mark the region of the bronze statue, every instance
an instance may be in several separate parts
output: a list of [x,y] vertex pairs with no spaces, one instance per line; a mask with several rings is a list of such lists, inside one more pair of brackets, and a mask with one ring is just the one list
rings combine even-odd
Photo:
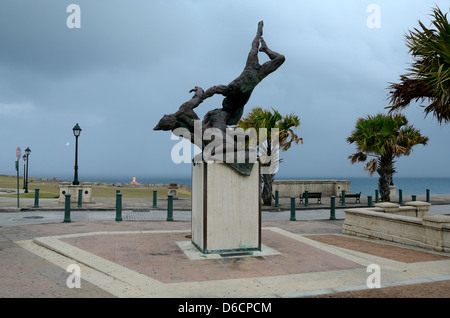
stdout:
[[[191,133],[190,141],[193,142],[194,130],[194,122],[199,119],[194,109],[206,99],[216,94],[220,94],[224,96],[222,104],[222,108],[215,109],[206,113],[202,123],[202,133],[209,128],[218,128],[225,134],[228,125],[236,125],[242,116],[244,107],[248,101],[254,89],[265,77],[279,68],[285,62],[285,57],[282,55],[269,49],[266,43],[262,37],[263,31],[263,20],[258,23],[257,34],[252,42],[251,49],[248,55],[245,67],[242,73],[228,85],[220,85],[211,87],[205,91],[201,88],[197,86],[189,92],[194,92],[192,99],[182,104],[176,113],[164,116],[154,128],[154,130],[158,130],[173,131],[178,128],[187,128]],[[270,60],[261,65],[258,59],[258,52],[266,53]],[[202,140],[202,150],[209,142]],[[232,166],[236,169],[239,165],[233,164]]]

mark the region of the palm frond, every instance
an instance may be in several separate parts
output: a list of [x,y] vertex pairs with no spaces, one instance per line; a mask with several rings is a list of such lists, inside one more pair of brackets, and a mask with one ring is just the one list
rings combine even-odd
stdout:
[[409,70],[410,73],[400,76],[400,83],[390,83],[389,102],[390,106],[386,107],[390,113],[402,110],[413,102],[429,103],[424,109],[426,115],[433,114],[440,124],[450,122],[450,25],[446,15],[438,7],[433,10],[432,17],[432,25],[434,29],[427,27],[420,21],[418,22],[420,29],[416,28],[405,35],[407,46],[414,60]]
[[364,166],[364,170],[368,172],[370,176],[371,175],[372,175],[377,171],[378,167],[378,160],[374,158],[373,158]]
[[[365,118],[359,118],[350,136],[347,137],[347,143],[356,143],[357,152],[349,157],[351,163],[362,162],[366,161],[368,156],[376,157],[365,164],[364,170],[372,174],[378,169],[382,169],[384,165],[391,165],[394,157],[406,156],[410,154],[414,146],[421,144],[426,145],[428,141],[428,137],[422,136],[419,130],[408,124],[407,118],[402,114],[378,114],[374,116],[369,115]],[[388,159],[380,163],[376,163],[379,158]],[[396,170],[390,168],[390,172]]]

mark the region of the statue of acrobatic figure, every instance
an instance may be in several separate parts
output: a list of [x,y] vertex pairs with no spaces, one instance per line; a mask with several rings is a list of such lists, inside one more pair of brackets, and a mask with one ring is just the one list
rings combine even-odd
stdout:
[[[255,87],[268,75],[276,70],[284,63],[285,59],[283,55],[269,49],[266,43],[262,37],[263,31],[263,21],[259,21],[258,26],[257,33],[252,43],[245,67],[242,73],[228,85],[220,85],[211,87],[205,91],[200,87],[197,86],[189,92],[194,92],[192,99],[182,104],[176,113],[164,116],[154,128],[154,130],[158,130],[173,131],[180,127],[188,129],[191,133],[190,140],[194,144],[194,122],[200,119],[194,111],[195,108],[206,99],[216,94],[220,94],[225,97],[222,103],[222,108],[215,109],[206,113],[202,123],[202,133],[209,128],[219,128],[224,134],[229,125],[236,125],[242,116],[244,107],[248,101]],[[258,59],[258,51],[266,53],[270,60],[261,65]],[[208,141],[202,140],[201,150],[207,145]],[[238,165],[231,165],[239,172],[243,172]]]

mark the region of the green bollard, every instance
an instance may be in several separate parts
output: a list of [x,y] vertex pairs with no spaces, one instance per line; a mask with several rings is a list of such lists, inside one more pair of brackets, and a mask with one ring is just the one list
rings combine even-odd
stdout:
[[430,189],[426,189],[426,202],[430,203]]
[[82,206],[82,189],[79,189],[78,192],[78,208],[81,208]]
[[345,190],[342,190],[341,194],[342,198],[341,203],[342,201],[341,205],[344,206],[345,206]]
[[368,196],[368,207],[373,207],[372,198],[372,196]]
[[400,205],[403,204],[402,191],[402,189],[399,189],[399,203]]
[[67,193],[65,195],[65,206],[64,223],[68,223],[71,222],[70,215],[70,199],[71,195]]
[[122,195],[120,192],[120,190],[117,190],[116,195],[116,214],[115,221],[122,221]]
[[34,208],[39,208],[39,190],[37,187],[35,190],[35,195]]
[[295,196],[291,196],[291,200],[290,211],[291,211],[290,216],[290,221],[296,221],[295,210]]
[[336,219],[335,216],[335,196],[331,196],[330,199],[331,199],[330,202],[330,220],[334,220]]
[[277,190],[275,190],[275,207],[279,207],[279,191]]
[[167,215],[167,220],[165,221],[173,221],[173,196],[172,194],[168,194],[168,198]]
[[377,188],[375,191],[375,202],[378,203],[379,201],[379,191]]
[[157,208],[157,190],[153,190],[153,208]]
[[411,195],[412,199],[412,201],[416,201],[416,195]]
[[309,199],[308,190],[305,190],[305,207],[309,206]]

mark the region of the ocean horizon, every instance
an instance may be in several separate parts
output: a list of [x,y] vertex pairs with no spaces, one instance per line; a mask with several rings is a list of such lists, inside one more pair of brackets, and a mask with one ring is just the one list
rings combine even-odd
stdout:
[[[450,177],[394,177],[394,183],[397,187],[396,190],[398,195],[398,190],[401,189],[404,195],[419,195],[426,194],[426,190],[429,189],[431,194],[450,194]],[[103,176],[90,175],[78,177],[80,182],[94,182],[117,183],[130,183],[135,177],[137,182],[143,184],[166,183],[174,183],[183,184],[188,186],[192,186],[191,176],[132,176]],[[350,181],[350,193],[361,193],[362,196],[373,195],[378,188],[378,177],[309,177],[277,177],[276,175],[275,180],[346,180]],[[50,179],[55,178],[58,180],[71,181],[74,176],[56,176],[51,178],[39,176],[35,177]]]

